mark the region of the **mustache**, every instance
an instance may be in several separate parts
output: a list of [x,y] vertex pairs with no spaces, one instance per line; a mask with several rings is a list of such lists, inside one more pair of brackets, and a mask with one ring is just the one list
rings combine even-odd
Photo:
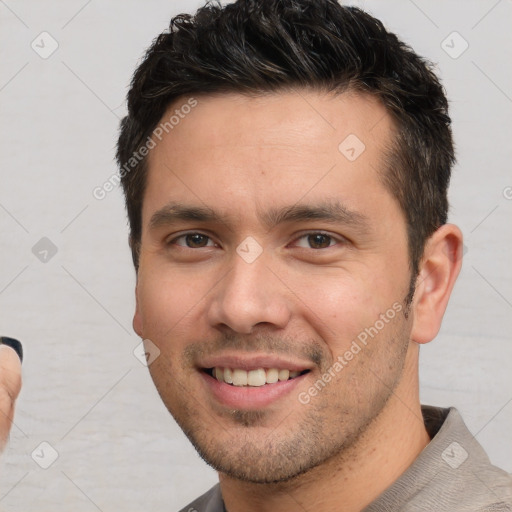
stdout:
[[185,349],[183,355],[184,362],[187,367],[193,365],[198,361],[204,358],[226,350],[234,350],[242,352],[262,352],[267,354],[284,356],[291,355],[313,362],[317,367],[324,366],[331,356],[323,344],[321,344],[316,340],[302,341],[297,338],[288,336],[285,337],[273,335],[266,333],[260,333],[256,335],[242,335],[235,333],[225,333],[211,340],[200,341],[189,344]]

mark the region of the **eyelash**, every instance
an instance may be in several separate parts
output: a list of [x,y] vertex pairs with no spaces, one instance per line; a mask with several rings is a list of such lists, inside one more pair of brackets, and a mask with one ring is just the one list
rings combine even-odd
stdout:
[[319,236],[328,237],[330,240],[330,242],[336,242],[332,245],[330,244],[326,247],[319,248],[307,247],[301,247],[304,249],[308,249],[319,250],[326,249],[343,242],[341,238],[322,231],[313,231],[301,235],[294,240],[294,243],[296,243],[300,240],[314,236]]
[[[199,235],[205,237],[209,239],[209,241],[213,241],[211,236],[210,238],[210,236],[200,232],[190,232],[179,235],[179,236],[174,238],[168,242],[168,245],[178,245],[176,242],[180,239],[195,235]],[[180,245],[178,246],[188,248],[190,249],[194,249],[190,247],[189,247],[185,244],[184,245]],[[205,246],[208,247],[212,247],[210,246]],[[199,247],[202,248],[204,247]]]
[[[294,239],[293,243],[296,243],[300,240],[308,237],[318,235],[328,237],[330,241],[335,243],[332,245],[330,244],[326,247],[318,248],[316,249],[312,247],[301,247],[302,249],[321,250],[329,248],[346,241],[343,237],[339,236],[335,236],[329,233],[321,231],[311,231],[300,235]],[[214,246],[218,246],[209,235],[199,232],[190,232],[179,235],[168,242],[168,245],[177,245],[184,248],[191,249],[199,249],[213,246],[209,245],[195,248],[187,246],[186,243],[182,245],[177,244],[178,240],[191,236],[196,235],[207,237],[209,241],[213,242]]]

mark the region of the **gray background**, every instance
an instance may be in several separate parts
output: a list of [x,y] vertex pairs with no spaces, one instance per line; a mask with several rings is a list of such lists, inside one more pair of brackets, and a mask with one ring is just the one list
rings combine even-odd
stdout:
[[[0,506],[1,510],[78,511],[170,511],[178,509],[216,481],[216,475],[200,460],[163,406],[144,367],[132,353],[139,341],[131,330],[134,278],[127,242],[127,227],[121,193],[117,188],[98,201],[92,193],[116,172],[113,156],[119,120],[125,113],[124,98],[132,71],[150,41],[168,25],[171,14],[193,10],[203,2],[168,1],[0,0],[0,255],[0,334],[21,338],[25,345],[24,382],[9,446],[0,461]],[[360,2],[423,55],[436,62],[451,100],[458,159],[451,186],[451,220],[463,228],[467,249],[463,268],[438,339],[421,349],[422,400],[427,403],[457,406],[494,463],[512,472],[512,269],[512,213],[511,136],[512,130],[511,1],[404,1]],[[59,46],[46,60],[30,47],[33,40],[39,52],[49,52],[52,42],[40,32],[47,31]],[[46,236],[58,250],[54,256],[48,242],[38,242]],[[51,463],[57,453],[58,457],[47,470],[39,466]]]

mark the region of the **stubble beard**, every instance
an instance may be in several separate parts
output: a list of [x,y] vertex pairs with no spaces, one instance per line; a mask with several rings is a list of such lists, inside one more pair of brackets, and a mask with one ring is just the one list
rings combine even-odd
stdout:
[[[237,480],[260,484],[277,484],[290,482],[328,461],[337,459],[338,465],[347,462],[355,451],[351,450],[384,409],[400,380],[403,370],[409,339],[404,337],[406,331],[395,328],[384,350],[367,347],[365,356],[342,370],[343,382],[332,382],[320,392],[310,404],[300,405],[295,396],[290,400],[295,400],[295,408],[276,425],[270,427],[275,411],[265,410],[252,411],[220,409],[213,414],[204,410],[201,406],[192,409],[184,396],[176,400],[168,400],[161,394],[165,404],[202,459],[217,471]],[[388,374],[382,376],[369,367],[371,359],[379,356],[385,363]],[[344,393],[351,392],[356,396],[369,385],[366,378],[373,382],[374,392],[354,400],[344,400]],[[365,374],[357,371],[358,367],[370,368],[371,372]],[[380,345],[385,340],[373,340]],[[322,374],[328,365],[322,364]]]

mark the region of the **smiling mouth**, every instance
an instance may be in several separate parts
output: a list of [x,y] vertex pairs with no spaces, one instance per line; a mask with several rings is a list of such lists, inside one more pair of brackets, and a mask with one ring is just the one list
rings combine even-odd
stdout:
[[260,387],[269,384],[274,384],[278,382],[287,381],[298,377],[309,372],[311,370],[295,371],[291,371],[287,369],[282,369],[272,368],[268,369],[260,368],[247,371],[243,369],[233,368],[214,367],[204,369],[203,371],[220,382],[239,387]]

